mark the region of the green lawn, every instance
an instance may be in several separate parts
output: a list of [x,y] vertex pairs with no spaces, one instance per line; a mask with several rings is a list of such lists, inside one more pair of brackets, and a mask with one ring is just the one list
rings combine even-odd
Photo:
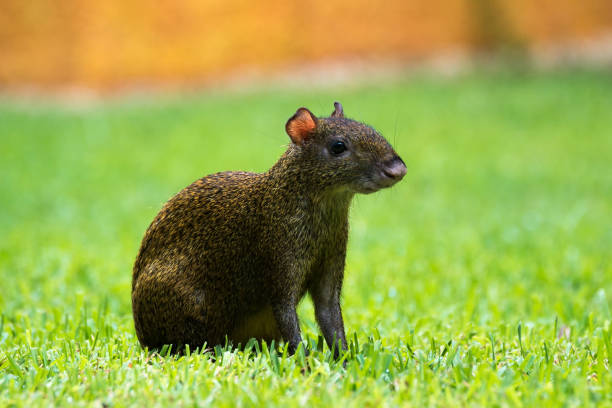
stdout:
[[[612,73],[565,71],[550,73],[478,73],[452,78],[415,76],[402,80],[338,89],[280,91],[276,89],[189,96],[163,100],[111,101],[84,109],[0,102],[0,406],[72,405],[115,406],[269,405],[346,406],[401,405],[476,406],[612,406],[612,336],[610,306],[612,295]],[[211,353],[169,358],[141,350],[134,333],[130,302],[131,268],[144,231],[165,200],[198,177],[221,170],[263,171],[276,162],[288,140],[283,123],[302,104],[320,115],[331,113],[334,99],[343,102],[346,115],[370,123],[388,137],[408,166],[408,176],[394,188],[368,196],[358,196],[353,204],[343,303],[345,323],[351,343],[346,365],[331,360],[328,348],[317,348],[318,332],[309,299],[299,306],[303,332],[315,351],[309,356],[286,357],[264,344],[242,352],[219,347]]]

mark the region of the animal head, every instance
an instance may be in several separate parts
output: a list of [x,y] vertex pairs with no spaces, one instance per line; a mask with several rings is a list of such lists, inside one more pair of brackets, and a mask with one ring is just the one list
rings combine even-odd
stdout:
[[325,118],[318,118],[306,108],[299,108],[287,122],[285,128],[292,142],[292,146],[310,167],[316,169],[324,184],[347,188],[351,192],[368,194],[393,185],[402,179],[406,173],[406,166],[388,142],[372,127],[345,117],[342,106],[339,102],[335,102],[332,114]]

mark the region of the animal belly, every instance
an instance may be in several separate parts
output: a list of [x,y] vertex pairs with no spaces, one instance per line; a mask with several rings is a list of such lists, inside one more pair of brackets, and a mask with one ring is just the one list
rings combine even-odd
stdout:
[[269,342],[272,340],[280,341],[282,337],[278,328],[271,306],[267,306],[259,311],[249,316],[247,316],[239,323],[230,336],[234,343],[242,343],[244,346],[250,338],[263,339]]

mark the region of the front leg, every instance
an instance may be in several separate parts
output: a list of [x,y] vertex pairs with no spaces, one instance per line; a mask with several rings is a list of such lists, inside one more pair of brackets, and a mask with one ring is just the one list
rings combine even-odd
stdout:
[[338,358],[340,353],[340,349],[347,350],[347,345],[342,314],[340,304],[340,294],[342,286],[344,263],[344,254],[340,254],[343,256],[337,256],[335,262],[329,262],[328,267],[322,268],[321,272],[312,283],[309,289],[314,305],[316,318],[327,344],[330,349],[334,349],[334,357]]
[[290,354],[294,354],[302,340],[295,302],[285,301],[282,302],[279,302],[272,305],[274,314],[280,333],[285,341],[289,344],[288,351]]

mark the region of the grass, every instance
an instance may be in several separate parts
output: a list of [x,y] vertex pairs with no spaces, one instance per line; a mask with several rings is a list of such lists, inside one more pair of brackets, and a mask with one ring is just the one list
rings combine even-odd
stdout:
[[[612,76],[606,72],[567,71],[547,73],[479,73],[451,78],[414,77],[381,84],[322,90],[264,90],[151,101],[116,101],[78,110],[45,105],[27,106],[1,102],[0,113],[0,406],[193,406],[311,405],[326,406],[432,405],[437,406],[612,406],[610,299],[612,292],[610,253],[612,246]],[[318,114],[329,114],[334,99],[343,102],[346,114],[375,125],[395,145],[410,170],[400,185],[373,195],[357,197],[353,205],[343,305],[350,346],[345,365],[330,358],[330,351],[321,345],[309,299],[299,309],[304,334],[313,351],[310,356],[285,357],[281,347],[252,343],[242,352],[228,346],[180,357],[156,355],[140,348],[134,332],[130,306],[131,267],[144,231],[164,201],[196,178],[215,171],[234,169],[261,171],[272,165],[288,141],[282,125],[298,106],[306,105]]]

